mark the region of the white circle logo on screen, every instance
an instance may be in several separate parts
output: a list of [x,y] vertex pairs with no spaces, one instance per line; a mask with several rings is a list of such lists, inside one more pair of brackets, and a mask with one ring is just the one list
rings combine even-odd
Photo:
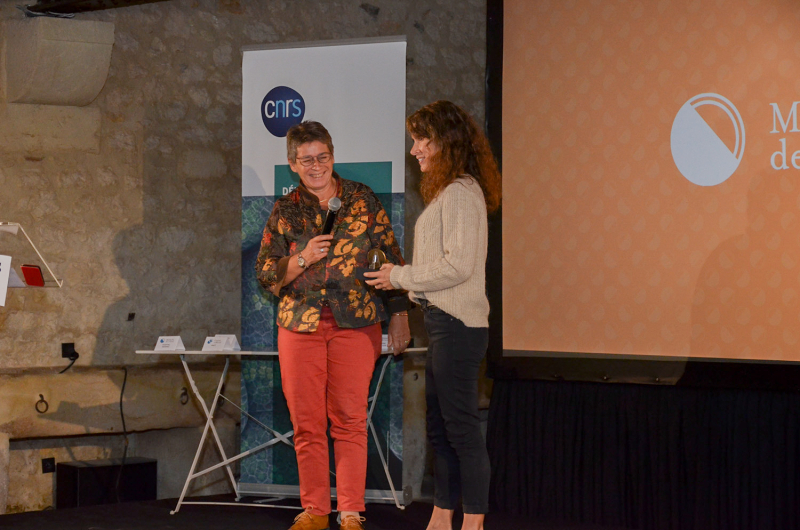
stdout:
[[[745,143],[745,133],[743,121],[736,107],[725,97],[711,93],[705,93],[693,97],[684,104],[678,112],[673,122],[670,140],[673,159],[680,173],[689,181],[699,186],[715,186],[727,180],[737,169],[742,159]],[[735,142],[733,153],[699,114],[695,109],[704,105],[713,105],[723,110],[729,117],[735,133]]]

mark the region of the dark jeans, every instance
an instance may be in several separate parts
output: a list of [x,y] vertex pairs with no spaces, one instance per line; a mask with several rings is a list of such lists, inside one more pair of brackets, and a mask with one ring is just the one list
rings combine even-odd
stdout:
[[434,450],[434,505],[452,511],[461,500],[464,513],[479,514],[488,512],[490,465],[485,443],[481,432],[478,408],[478,380],[479,368],[488,346],[488,328],[469,328],[458,319],[434,306],[424,309],[424,320],[429,339],[426,373],[427,433]]

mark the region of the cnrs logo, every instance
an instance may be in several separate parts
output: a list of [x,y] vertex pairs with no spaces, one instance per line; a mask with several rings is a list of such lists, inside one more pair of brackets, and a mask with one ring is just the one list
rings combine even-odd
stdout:
[[263,122],[268,131],[273,135],[277,137],[285,137],[289,128],[294,125],[302,122],[305,112],[305,103],[301,95],[291,88],[284,86],[277,86],[269,91],[262,101],[261,108],[261,113]]
[[[727,99],[717,94],[707,93],[695,96],[686,102],[678,112],[673,122],[670,139],[673,159],[680,173],[689,181],[699,186],[712,186],[720,184],[729,178],[736,170],[741,162],[745,145],[745,131],[743,121],[736,107]],[[733,130],[733,143],[732,148],[725,143],[697,109],[707,105],[713,106],[707,114],[711,119],[715,113],[727,116],[728,120],[722,119],[722,126],[726,127],[730,126]]]

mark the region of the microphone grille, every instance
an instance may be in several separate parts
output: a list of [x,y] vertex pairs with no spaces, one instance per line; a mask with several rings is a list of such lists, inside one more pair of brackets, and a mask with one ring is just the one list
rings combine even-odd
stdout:
[[334,212],[336,212],[341,208],[342,204],[341,200],[337,197],[333,197],[329,199],[328,204],[328,210]]

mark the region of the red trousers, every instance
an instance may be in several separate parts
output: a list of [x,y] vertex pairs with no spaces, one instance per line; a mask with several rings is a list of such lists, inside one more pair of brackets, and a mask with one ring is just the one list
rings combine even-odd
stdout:
[[334,447],[338,510],[362,512],[364,508],[367,456],[367,412],[369,387],[375,364],[381,349],[381,329],[379,324],[352,329],[338,327],[329,309],[324,307],[319,326],[315,333],[301,333],[279,328],[278,345],[282,386],[287,401],[294,432],[294,441],[299,473],[301,503],[303,508],[318,516],[331,513],[331,503],[327,425],[330,419],[330,431]]

